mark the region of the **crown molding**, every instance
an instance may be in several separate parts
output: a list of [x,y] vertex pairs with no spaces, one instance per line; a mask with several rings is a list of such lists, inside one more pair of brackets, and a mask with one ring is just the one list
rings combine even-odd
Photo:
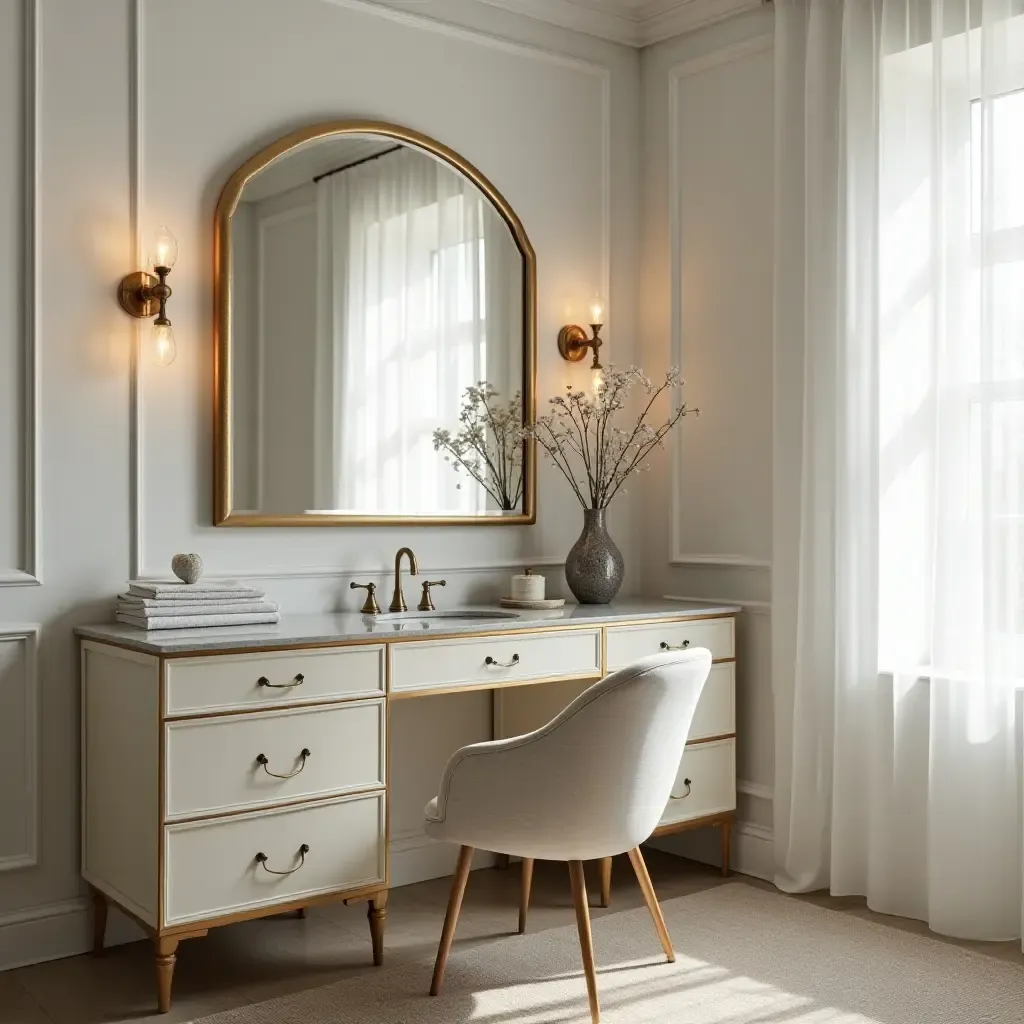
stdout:
[[[487,5],[611,41],[639,48],[701,28],[765,5],[770,0],[475,0]],[[386,0],[397,7],[403,0]]]

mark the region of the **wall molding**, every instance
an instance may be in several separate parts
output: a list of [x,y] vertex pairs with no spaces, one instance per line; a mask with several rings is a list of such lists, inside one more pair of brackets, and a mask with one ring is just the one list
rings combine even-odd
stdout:
[[[611,296],[612,157],[611,128],[611,67],[596,60],[587,60],[544,48],[369,0],[321,0],[327,3],[453,38],[561,66],[597,77],[601,90],[601,184],[602,210],[600,268],[602,295]],[[146,566],[143,529],[144,457],[143,373],[141,357],[142,323],[134,321],[129,372],[129,573],[131,579],[158,580],[167,578],[166,571],[154,570]],[[141,230],[144,192],[142,100],[144,81],[144,43],[143,14],[145,0],[133,0],[130,8],[129,55],[129,227],[135,265],[143,266],[144,251]],[[380,574],[383,569],[341,569],[337,567],[311,567],[293,570],[252,567],[225,571],[210,566],[204,574],[212,578],[263,579],[295,579]],[[434,569],[448,573],[492,571],[499,569],[564,564],[564,557],[540,556]]]
[[768,802],[773,802],[774,796],[774,792],[773,787],[749,780],[737,779],[737,792],[746,796]]
[[[554,49],[525,42],[425,13],[423,0],[370,0],[322,0],[332,5],[355,10],[423,30],[484,45],[510,53],[529,54],[555,64],[597,74],[607,71],[607,67],[599,62],[576,57]],[[470,0],[499,7],[505,6],[504,0]],[[558,0],[539,0],[544,7]],[[518,0],[509,0],[511,5]]]
[[[44,961],[65,958],[90,951],[92,947],[91,908],[88,898],[79,897],[0,914],[0,972]],[[137,941],[145,937],[140,927],[113,908],[109,919],[105,943],[107,947]]]
[[22,496],[21,567],[0,567],[0,587],[17,586],[39,586],[42,582],[40,547],[41,540],[40,461],[40,296],[40,112],[40,0],[22,0],[24,26],[23,113],[24,154],[23,177],[23,272],[25,276],[22,300],[21,334],[24,340],[22,433],[23,437],[21,485]]
[[[389,846],[389,879],[391,887],[395,888],[435,878],[450,876],[454,873],[458,851],[452,844],[438,842],[421,830],[413,830],[392,837]],[[496,855],[479,849],[474,856],[473,870],[491,866],[496,863]]]
[[[22,721],[25,749],[25,790],[27,843],[23,851],[0,857],[0,873],[31,868],[39,864],[39,837],[41,813],[41,795],[39,786],[40,728],[40,684],[38,666],[38,653],[40,624],[0,626],[0,644],[17,643],[24,646],[24,693],[25,713]],[[3,785],[10,785],[6,779]]]
[[[680,186],[681,144],[679,129],[679,83],[685,78],[773,49],[774,36],[764,34],[673,65],[668,70],[668,164],[670,256],[670,339],[671,363],[682,370],[684,361],[682,274],[683,247]],[[742,554],[712,554],[688,553],[683,543],[682,528],[683,489],[682,456],[685,431],[676,431],[669,447],[671,467],[670,540],[670,565],[693,565],[771,570],[771,561]]]
[[673,566],[697,566],[738,568],[751,569],[770,572],[772,567],[771,560],[754,558],[749,556],[736,554],[711,554],[677,553],[673,552],[669,564]]
[[[733,871],[772,882],[775,873],[773,829],[739,818],[734,822],[731,855],[731,867]],[[717,867],[721,865],[721,847],[717,828],[713,827],[663,836],[648,843],[656,849]]]
[[[614,42],[640,48],[711,25],[742,13],[765,6],[765,0],[581,0],[477,0],[483,3],[565,28]],[[402,0],[383,0],[394,4]]]

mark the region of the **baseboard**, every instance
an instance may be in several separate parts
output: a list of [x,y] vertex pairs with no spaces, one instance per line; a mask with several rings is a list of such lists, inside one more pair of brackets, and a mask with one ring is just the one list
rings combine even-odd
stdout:
[[[0,972],[34,963],[77,955],[90,951],[92,947],[91,905],[88,899],[82,897],[74,899],[40,906],[23,910],[0,914]],[[106,945],[111,946],[140,940],[147,937],[137,924],[111,907],[107,927]]]
[[[454,873],[459,850],[456,845],[435,841],[423,833],[413,833],[393,839],[390,845],[390,886],[395,888],[435,878],[449,876]],[[473,860],[473,869],[493,866],[496,859],[494,855],[485,851],[476,851]]]
[[[737,821],[733,827],[730,861],[731,869],[743,874],[769,881],[774,879],[774,859],[772,829],[749,822]],[[707,828],[663,836],[649,842],[653,848],[717,867],[721,867],[721,843],[718,828]]]

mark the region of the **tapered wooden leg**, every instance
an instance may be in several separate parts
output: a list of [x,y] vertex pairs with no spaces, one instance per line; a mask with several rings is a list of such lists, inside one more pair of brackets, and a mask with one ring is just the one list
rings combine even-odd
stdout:
[[639,847],[630,850],[628,854],[646,903],[655,925],[658,936],[668,961],[675,962],[675,956],[670,937],[655,893]]
[[610,905],[612,866],[613,861],[611,857],[606,857],[599,860],[600,880],[600,906],[605,909]]
[[93,914],[93,943],[92,954],[98,956],[103,953],[106,927],[108,914],[108,903],[104,894],[93,887],[91,891]]
[[381,966],[383,962],[384,948],[383,942],[387,909],[388,890],[383,890],[376,893],[369,901],[367,914],[371,936],[373,962],[375,966]]
[[587,898],[583,865],[583,861],[569,861],[569,870],[576,915],[579,938],[586,981],[592,1024],[600,1024],[600,1009],[597,988],[594,956],[588,903]]
[[461,846],[454,876],[431,984],[430,994],[435,997],[441,991],[446,963],[450,950],[472,861],[473,847]]
[[728,877],[730,872],[731,833],[732,829],[732,821],[730,819],[723,822],[721,826],[721,841],[722,845],[721,854],[721,869],[723,877]]
[[177,937],[158,937],[154,939],[157,982],[158,1012],[167,1013],[170,1008],[173,975],[176,961],[176,951],[179,941]]
[[308,915],[308,908],[302,907],[296,911],[297,918],[302,919],[306,919]]
[[533,858],[523,858],[521,864],[521,880],[518,933],[523,935],[526,930],[526,922],[530,899],[534,862]]

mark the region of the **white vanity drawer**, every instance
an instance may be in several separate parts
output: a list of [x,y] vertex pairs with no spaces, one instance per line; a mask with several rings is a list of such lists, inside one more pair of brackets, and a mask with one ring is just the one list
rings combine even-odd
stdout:
[[731,734],[735,733],[735,662],[712,664],[711,671],[702,691],[694,715],[689,734],[690,741]]
[[609,671],[624,667],[639,659],[666,650],[660,645],[667,644],[671,647],[701,647],[709,649],[716,660],[734,658],[734,618],[729,617],[716,619],[680,621],[634,626],[607,627],[607,666]]
[[[165,819],[214,814],[385,785],[385,707],[383,698],[310,708],[180,720],[166,724]],[[268,773],[294,774],[285,780]],[[302,750],[309,750],[309,757],[302,758]]]
[[659,824],[665,825],[736,809],[735,740],[729,739],[719,741],[686,746],[672,794]]
[[560,678],[598,678],[601,673],[601,652],[600,629],[513,634],[458,640],[444,640],[391,644],[391,692],[396,693],[477,685],[492,686],[496,684]]
[[[171,925],[269,906],[307,896],[356,889],[385,882],[385,820],[383,791],[290,808],[165,827],[164,925]],[[304,843],[309,847],[303,861],[298,852]],[[257,860],[258,852],[266,855],[265,866]],[[266,869],[292,872],[277,876]]]
[[384,645],[362,645],[343,649],[315,649],[304,651],[279,651],[169,659],[166,663],[165,714],[169,716],[254,708],[260,705],[283,705],[384,695]]

